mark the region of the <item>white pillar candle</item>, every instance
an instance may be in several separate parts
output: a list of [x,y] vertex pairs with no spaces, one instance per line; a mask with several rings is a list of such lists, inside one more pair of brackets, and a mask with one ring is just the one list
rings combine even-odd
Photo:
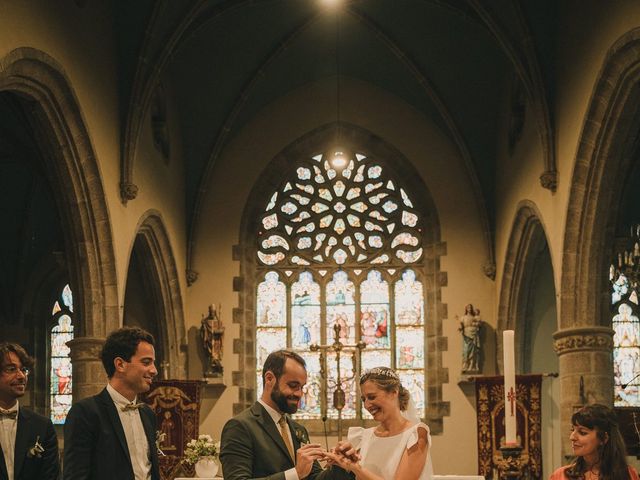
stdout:
[[514,344],[514,330],[505,330],[503,333],[503,367],[504,371],[505,415],[505,442],[508,446],[517,444],[516,420],[517,416],[516,399],[515,365]]

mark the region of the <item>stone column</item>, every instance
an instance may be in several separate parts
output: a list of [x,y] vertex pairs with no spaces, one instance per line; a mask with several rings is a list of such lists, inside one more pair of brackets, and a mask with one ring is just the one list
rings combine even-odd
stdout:
[[97,394],[106,386],[107,380],[106,374],[100,358],[100,354],[105,340],[104,338],[85,337],[78,337],[66,343],[70,348],[70,354],[73,370],[73,403],[84,398]]
[[[613,367],[612,363],[613,331],[610,327],[596,326],[582,326],[560,330],[554,333],[554,348],[559,358],[559,373],[561,393],[560,416],[563,437],[562,450],[564,456],[572,454],[569,438],[571,414],[586,400],[587,403],[600,403],[611,406],[613,401],[612,395],[613,389]],[[584,398],[581,398],[580,385],[581,376],[584,381]]]

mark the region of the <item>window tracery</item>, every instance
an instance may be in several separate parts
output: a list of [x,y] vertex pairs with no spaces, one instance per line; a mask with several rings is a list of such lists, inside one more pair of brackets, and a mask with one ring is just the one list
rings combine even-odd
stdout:
[[[425,338],[423,269],[423,220],[402,183],[389,172],[383,161],[356,152],[348,155],[343,169],[333,165],[331,155],[318,154],[300,160],[272,193],[258,221],[258,275],[256,321],[256,382],[259,397],[262,390],[261,367],[269,352],[285,346],[297,350],[307,361],[308,378],[298,416],[307,419],[321,419],[322,406],[326,406],[329,419],[338,417],[328,392],[327,398],[321,398],[321,367],[318,353],[309,351],[310,344],[333,342],[335,324],[340,325],[340,341],[351,344],[361,340],[368,344],[362,355],[362,370],[383,365],[396,368],[405,386],[410,390],[418,409],[425,416]],[[343,418],[366,417],[356,390],[357,381],[353,379],[342,382],[347,395]],[[350,357],[344,356],[341,363],[342,372],[352,376],[354,367]],[[336,362],[329,356],[327,366],[329,377],[335,378]]]

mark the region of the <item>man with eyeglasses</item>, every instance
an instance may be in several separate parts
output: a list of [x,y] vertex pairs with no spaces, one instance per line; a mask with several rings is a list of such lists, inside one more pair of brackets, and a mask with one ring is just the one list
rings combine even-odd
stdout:
[[65,439],[64,469],[63,480],[160,480],[156,434],[156,416],[149,406],[137,401],[138,394],[148,391],[157,372],[155,365],[154,339],[151,334],[137,327],[124,327],[113,332],[107,337],[101,353],[101,359],[108,378],[108,385],[97,395],[81,400],[73,405],[67,417],[64,429]]
[[51,420],[19,405],[18,399],[25,395],[29,371],[35,362],[19,344],[3,342],[0,345],[0,445],[2,452],[0,456],[0,480],[57,480],[59,472],[58,444],[56,434]]

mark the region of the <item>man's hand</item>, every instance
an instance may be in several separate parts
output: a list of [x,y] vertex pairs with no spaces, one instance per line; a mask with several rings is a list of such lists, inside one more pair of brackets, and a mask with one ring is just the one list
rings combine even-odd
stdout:
[[360,459],[359,451],[355,449],[351,443],[347,441],[339,441],[336,445],[332,451],[337,454],[347,458],[354,462],[358,462]]
[[325,451],[320,444],[304,444],[296,451],[296,464],[295,468],[297,472],[298,476],[301,480],[307,477],[311,472],[314,461],[324,457]]

